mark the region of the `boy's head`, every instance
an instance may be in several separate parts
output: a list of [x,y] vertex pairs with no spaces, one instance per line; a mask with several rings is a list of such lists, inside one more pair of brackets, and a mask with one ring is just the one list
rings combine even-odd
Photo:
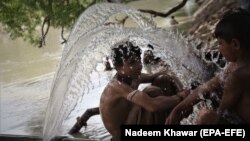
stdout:
[[131,76],[134,77],[132,76],[138,77],[136,76],[140,75],[142,67],[141,62],[141,50],[138,46],[134,46],[131,42],[126,41],[125,43],[118,45],[117,46],[113,48],[111,53],[113,65],[114,65],[117,72],[123,75]]
[[224,14],[223,18],[220,20],[216,27],[215,32],[215,37],[221,39],[225,40],[228,43],[232,42],[233,39],[237,39],[239,41],[241,50],[242,49],[250,49],[250,13],[243,9],[233,9],[235,10],[230,10]]
[[111,53],[112,59],[113,64],[116,66],[121,66],[123,65],[125,61],[127,61],[132,58],[135,58],[140,59],[141,54],[141,50],[138,46],[134,46],[131,42],[126,41],[125,43],[117,45],[117,46],[113,48]]

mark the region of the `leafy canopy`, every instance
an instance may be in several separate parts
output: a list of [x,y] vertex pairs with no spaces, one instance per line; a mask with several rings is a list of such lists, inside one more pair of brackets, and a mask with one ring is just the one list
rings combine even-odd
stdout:
[[87,8],[91,5],[99,2],[103,2],[105,0],[0,0],[0,21],[1,25],[10,35],[14,39],[18,37],[22,37],[23,39],[28,41],[34,44],[38,44],[41,42],[41,38],[45,35],[46,37],[46,31],[51,26],[55,28],[63,28],[70,29],[80,14]]

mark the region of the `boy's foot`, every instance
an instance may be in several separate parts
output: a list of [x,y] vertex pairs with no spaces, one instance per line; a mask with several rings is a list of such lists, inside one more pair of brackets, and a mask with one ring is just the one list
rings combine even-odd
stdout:
[[73,134],[79,132],[79,131],[82,127],[83,126],[87,126],[87,125],[86,121],[81,121],[81,117],[77,117],[76,121],[77,119],[77,121],[71,129],[70,128],[69,134]]

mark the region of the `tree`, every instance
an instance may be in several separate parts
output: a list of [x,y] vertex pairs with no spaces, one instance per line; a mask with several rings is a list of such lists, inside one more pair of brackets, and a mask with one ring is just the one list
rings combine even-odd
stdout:
[[[93,4],[101,2],[105,2],[106,0],[47,0],[0,0],[0,21],[3,27],[10,35],[14,39],[20,37],[28,41],[41,47],[45,46],[45,39],[50,27],[61,28],[61,37],[63,40],[62,44],[63,43],[67,42],[63,34],[65,29],[70,29],[73,25],[80,14],[86,9]],[[163,13],[151,10],[140,10],[143,12],[151,14],[155,16],[167,17],[167,16],[181,8],[186,4],[187,0],[183,0],[180,4],[175,7],[171,9],[167,13]],[[124,3],[136,0],[107,0],[108,3],[109,2]],[[120,21],[124,23],[126,21],[127,17]]]
[[[45,45],[45,38],[49,30],[50,26],[52,26],[55,28],[61,28],[63,34],[64,29],[71,28],[77,18],[81,13],[83,11],[89,6],[97,2],[101,2],[103,0],[76,0],[72,1],[68,0],[10,0],[0,0],[0,21],[5,30],[11,34],[9,35],[13,38],[22,37],[23,39],[35,44],[39,44],[39,48]],[[41,36],[37,30],[40,25],[41,31]]]

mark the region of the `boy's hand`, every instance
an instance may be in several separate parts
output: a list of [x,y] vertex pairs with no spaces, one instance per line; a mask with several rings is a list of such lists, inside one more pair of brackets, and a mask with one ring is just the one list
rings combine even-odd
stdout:
[[166,119],[165,124],[180,124],[180,121],[184,118],[186,117],[192,112],[193,108],[189,109],[191,108],[181,107],[176,107],[176,109],[175,107]]
[[180,115],[179,117],[180,114],[176,108],[174,108],[167,118],[165,122],[165,124],[179,124],[181,117]]
[[198,114],[196,122],[196,124],[214,124],[218,123],[219,119],[219,115],[214,111],[210,109],[206,108],[202,108]]
[[176,94],[178,95],[178,96],[182,98],[182,100],[186,98],[190,93],[192,91],[188,90],[183,90],[185,91],[182,91]]
[[[187,108],[183,105],[185,104],[180,104],[176,106],[172,111],[167,118],[165,122],[165,124],[179,124],[179,123],[182,119],[184,117],[188,115],[192,109]],[[190,94],[190,90],[186,90],[178,93],[176,94],[184,99]]]

